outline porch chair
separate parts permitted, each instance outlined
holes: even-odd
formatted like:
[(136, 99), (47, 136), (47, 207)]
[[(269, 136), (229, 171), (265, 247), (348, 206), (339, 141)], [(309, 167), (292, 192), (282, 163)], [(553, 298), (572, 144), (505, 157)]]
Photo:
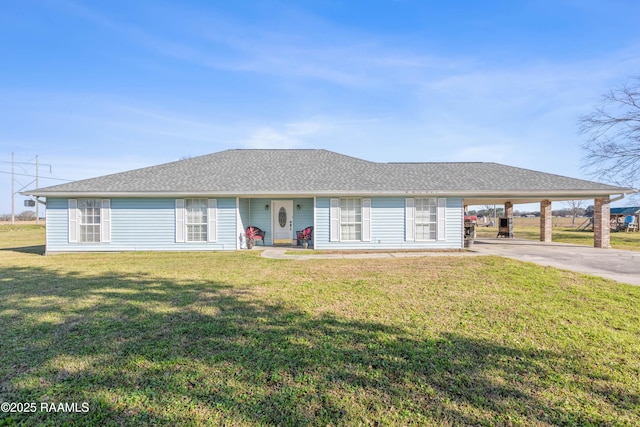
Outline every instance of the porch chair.
[(307, 241), (311, 241), (312, 239), (313, 226), (310, 226), (300, 231), (296, 231), (297, 240), (299, 241), (299, 244), (306, 239)]
[(260, 240), (263, 242), (263, 246), (265, 245), (264, 240), (265, 242), (265, 238), (266, 232), (257, 227), (253, 226), (248, 226), (245, 233), (248, 237), (252, 230), (253, 234), (253, 237), (254, 241)]
[(626, 232), (633, 231), (638, 229), (638, 225), (635, 220), (636, 218), (635, 216), (629, 215), (630, 216), (626, 216), (624, 221), (623, 228)]

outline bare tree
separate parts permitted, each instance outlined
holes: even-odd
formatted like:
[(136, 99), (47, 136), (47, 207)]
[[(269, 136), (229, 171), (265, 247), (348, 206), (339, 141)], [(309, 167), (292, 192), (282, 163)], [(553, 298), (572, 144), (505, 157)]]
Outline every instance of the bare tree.
[(567, 202), (569, 205), (571, 211), (572, 219), (572, 225), (575, 225), (575, 221), (577, 216), (579, 213), (584, 211), (583, 207), (585, 202), (584, 200), (571, 200)]
[(495, 206), (496, 205), (484, 205), (485, 210), (486, 214), (489, 218), (492, 218), (494, 216)]
[(592, 113), (582, 116), (579, 120), (580, 132), (588, 138), (581, 146), (584, 152), (583, 167), (593, 176), (620, 185), (632, 187), (640, 178), (640, 76), (632, 79), (619, 89), (613, 90), (602, 96), (601, 102)]

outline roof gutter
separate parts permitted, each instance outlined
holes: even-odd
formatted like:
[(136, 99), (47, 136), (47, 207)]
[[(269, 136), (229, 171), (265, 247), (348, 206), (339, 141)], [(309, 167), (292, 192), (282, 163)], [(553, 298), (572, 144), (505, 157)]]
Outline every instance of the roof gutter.
[(587, 190), (521, 191), (517, 190), (483, 191), (429, 191), (419, 190), (397, 191), (328, 190), (312, 192), (307, 191), (275, 192), (260, 191), (256, 192), (221, 191), (143, 192), (92, 191), (72, 192), (52, 192), (33, 190), (19, 193), (26, 196), (47, 197), (141, 197), (147, 198), (152, 197), (220, 196), (286, 197), (306, 197), (340, 195), (395, 196), (417, 196), (421, 195), (430, 196), (486, 197), (540, 198), (551, 197), (566, 197), (581, 198), (605, 197), (615, 194), (621, 194), (614, 199), (619, 200), (626, 195), (638, 192), (634, 189), (618, 188), (609, 192), (607, 189)]

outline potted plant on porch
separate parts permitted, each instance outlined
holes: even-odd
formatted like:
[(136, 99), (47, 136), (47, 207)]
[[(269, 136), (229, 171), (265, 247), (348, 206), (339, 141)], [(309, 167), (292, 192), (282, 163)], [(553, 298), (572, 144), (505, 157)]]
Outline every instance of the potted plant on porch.
[(245, 233), (247, 248), (248, 249), (252, 249), (255, 243), (255, 238), (257, 234), (257, 232), (255, 228), (250, 226), (251, 227), (248, 227)]
[(311, 240), (313, 227), (308, 227), (306, 228), (300, 232), (298, 232), (298, 240), (302, 240), (302, 245), (304, 249), (307, 249), (309, 244), (309, 240)]

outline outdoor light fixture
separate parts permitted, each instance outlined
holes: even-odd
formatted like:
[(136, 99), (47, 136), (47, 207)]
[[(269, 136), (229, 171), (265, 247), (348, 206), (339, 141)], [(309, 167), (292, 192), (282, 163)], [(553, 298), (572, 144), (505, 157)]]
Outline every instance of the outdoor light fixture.
[(296, 207), (298, 211), (301, 209), (301, 205), (299, 204), (297, 204)]
[(267, 203), (264, 208), (266, 212), (267, 211), (269, 210), (269, 206)]

